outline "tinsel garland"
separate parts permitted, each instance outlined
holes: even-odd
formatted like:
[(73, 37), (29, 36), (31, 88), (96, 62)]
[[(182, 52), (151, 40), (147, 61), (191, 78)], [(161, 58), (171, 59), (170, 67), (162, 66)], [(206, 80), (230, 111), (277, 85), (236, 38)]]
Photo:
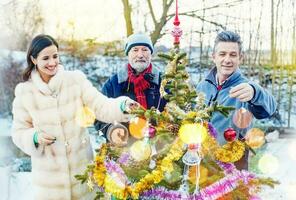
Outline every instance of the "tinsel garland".
[(120, 157), (118, 158), (117, 162), (120, 163), (120, 164), (125, 166), (126, 165), (127, 165), (131, 157), (129, 153), (122, 153)]
[(96, 155), (94, 168), (92, 174), (93, 172), (93, 177), (95, 181), (99, 187), (104, 185), (105, 177), (106, 177), (106, 173), (107, 171), (104, 163), (107, 151), (107, 149), (106, 145), (102, 145), (101, 149), (99, 154)]
[(179, 200), (184, 199), (193, 200), (191, 199), (200, 200), (214, 200), (232, 191), (239, 185), (239, 181), (243, 181), (244, 184), (246, 184), (251, 180), (255, 178), (255, 175), (246, 171), (236, 171), (236, 173), (225, 177), (209, 186), (201, 190), (200, 193), (186, 196), (178, 191), (170, 190), (168, 190), (163, 187), (159, 187), (142, 193), (141, 198), (142, 199), (163, 199)]
[(237, 140), (236, 141), (230, 142), (217, 149), (214, 153), (216, 159), (223, 162), (234, 162), (239, 160), (240, 159), (241, 159), (244, 154), (245, 150), (245, 146), (241, 141)]
[(208, 131), (213, 138), (217, 138), (218, 133), (217, 132), (217, 131), (214, 127), (210, 122), (207, 122)]
[(164, 173), (167, 172), (171, 172), (173, 169), (173, 161), (179, 160), (180, 158), (183, 154), (183, 142), (180, 140), (178, 138), (172, 146), (166, 157), (162, 160), (160, 165), (155, 168), (157, 169), (153, 170), (150, 174), (148, 174), (138, 182), (134, 184), (134, 188), (133, 186), (131, 190), (131, 194), (132, 198), (137, 199), (138, 199), (140, 193), (153, 187), (153, 185), (159, 183), (164, 177)]
[[(152, 188), (156, 184), (160, 182), (164, 177), (164, 173), (173, 171), (173, 162), (179, 160), (183, 154), (183, 143), (180, 139), (176, 139), (175, 143), (174, 143), (166, 156), (155, 169), (137, 182), (132, 185), (127, 185), (127, 178), (124, 172), (119, 165), (112, 161), (108, 161), (104, 162), (105, 156), (106, 158), (107, 149), (105, 145), (103, 145), (100, 152), (96, 157), (95, 162), (95, 166), (93, 172), (93, 176), (95, 181), (99, 187), (101, 186), (105, 188), (105, 191), (112, 194), (118, 198), (124, 199), (130, 196), (136, 200), (143, 192)], [(235, 158), (238, 158), (238, 151), (240, 154), (241, 150), (237, 148), (228, 149), (224, 150), (225, 144), (223, 147), (219, 147), (218, 143), (216, 142), (215, 137), (217, 137), (217, 133), (214, 127), (209, 123), (204, 124), (208, 129), (208, 133), (206, 138), (202, 145), (202, 155), (209, 154), (213, 149), (218, 160), (217, 163), (223, 170), (225, 174), (228, 174), (234, 170), (232, 170), (233, 166), (218, 161), (225, 161), (225, 157), (223, 157), (228, 155), (230, 151), (235, 149), (236, 151), (232, 151), (232, 155), (235, 155)], [(214, 184), (202, 190), (202, 191), (206, 191), (204, 195), (212, 194), (214, 185), (217, 189), (221, 185), (226, 184), (230, 185), (229, 188), (234, 183), (234, 179), (230, 179), (227, 175), (226, 177), (222, 179)], [(123, 154), (117, 161), (125, 166), (128, 162), (129, 158), (129, 154)], [(118, 176), (125, 180), (121, 185), (117, 184), (112, 177), (112, 175)], [(173, 195), (178, 193), (168, 194), (169, 198)], [(229, 160), (234, 160), (232, 156)], [(200, 198), (197, 195), (196, 198)]]
[[(113, 161), (105, 162), (105, 166), (102, 166), (102, 157), (105, 153), (106, 147), (103, 147), (100, 155), (96, 157), (96, 166), (94, 170), (94, 175), (96, 181), (96, 179), (100, 180), (95, 182), (97, 182), (99, 186), (103, 185), (106, 192), (110, 193), (116, 197), (121, 199), (125, 199), (130, 195), (133, 199), (137, 199), (142, 192), (149, 189), (153, 187), (153, 185), (159, 183), (164, 177), (164, 172), (171, 172), (173, 169), (173, 162), (180, 159), (183, 154), (183, 143), (181, 140), (177, 139), (171, 148), (167, 155), (160, 163), (152, 172), (148, 174), (133, 185), (129, 186), (129, 185), (120, 186), (113, 180), (111, 175), (115, 174), (120, 177), (121, 177), (127, 181), (127, 179), (121, 167)], [(102, 169), (104, 174), (98, 170)]]
[(225, 175), (231, 174), (237, 171), (237, 170), (234, 164), (232, 163), (225, 163), (220, 161), (216, 161), (216, 162), (223, 171)]
[(211, 123), (206, 122), (209, 134), (212, 137), (207, 137), (205, 141), (202, 145), (202, 151), (203, 155), (205, 155), (212, 151), (216, 160), (217, 160), (225, 163), (238, 161), (244, 154), (245, 150), (245, 146), (244, 143), (238, 140), (232, 141), (234, 142), (229, 142), (221, 147), (222, 146), (219, 146), (216, 140), (217, 136), (217, 132), (215, 128), (213, 127)]
[(128, 178), (126, 176), (124, 171), (123, 170), (115, 161), (111, 160), (106, 162), (105, 161), (105, 165), (108, 173), (110, 174), (115, 173), (122, 177), (123, 179), (127, 181)]

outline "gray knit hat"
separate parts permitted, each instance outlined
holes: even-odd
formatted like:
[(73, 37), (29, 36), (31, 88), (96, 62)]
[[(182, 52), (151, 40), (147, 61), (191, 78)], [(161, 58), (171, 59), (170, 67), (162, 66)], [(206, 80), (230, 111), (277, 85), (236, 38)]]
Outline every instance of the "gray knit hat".
[(128, 55), (128, 53), (132, 47), (137, 46), (145, 46), (149, 48), (151, 52), (151, 54), (153, 53), (154, 49), (151, 39), (147, 35), (140, 33), (136, 34), (133, 34), (128, 37), (125, 47), (125, 54)]

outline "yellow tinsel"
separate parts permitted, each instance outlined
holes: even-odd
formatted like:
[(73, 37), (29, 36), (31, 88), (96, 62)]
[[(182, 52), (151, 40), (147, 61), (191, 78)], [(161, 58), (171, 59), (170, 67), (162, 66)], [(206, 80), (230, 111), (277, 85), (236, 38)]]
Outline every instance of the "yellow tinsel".
[[(152, 188), (154, 184), (156, 184), (163, 180), (165, 171), (171, 173), (174, 169), (173, 166), (173, 162), (180, 159), (183, 154), (183, 147), (184, 143), (178, 138), (174, 143), (164, 159), (157, 165), (156, 169), (151, 172), (141, 179), (136, 183), (131, 186), (126, 185), (121, 187), (113, 180), (111, 176), (107, 175), (107, 171), (104, 165), (104, 161), (107, 151), (107, 149), (105, 145), (102, 147), (100, 153), (96, 156), (95, 163), (95, 167), (93, 170), (93, 177), (95, 181), (98, 185), (104, 187), (105, 191), (112, 194), (116, 197), (121, 199), (125, 199), (129, 196), (136, 200), (142, 192)], [(201, 154), (204, 155), (210, 154), (214, 154), (215, 159), (224, 162), (234, 162), (238, 160), (243, 156), (245, 148), (244, 144), (240, 141), (236, 141), (232, 142), (220, 147), (216, 140), (212, 137), (211, 137), (207, 131), (205, 139), (202, 143)]]
[(224, 145), (220, 148), (217, 149), (214, 153), (216, 159), (222, 162), (235, 162), (239, 160), (244, 154), (245, 149), (245, 145), (240, 141), (238, 140), (231, 142)]
[(183, 154), (183, 149), (182, 151), (183, 144), (181, 140), (177, 139), (173, 145), (172, 146), (169, 152), (166, 157), (162, 160), (160, 165), (156, 167), (156, 169), (151, 172), (144, 177), (131, 188), (130, 189), (130, 193), (132, 197), (132, 198), (136, 199), (138, 198), (140, 193), (141, 193), (145, 190), (152, 188), (153, 185), (158, 183), (164, 178), (164, 174), (165, 170), (173, 170), (173, 164), (172, 166), (173, 161), (179, 160), (180, 158)]
[(93, 177), (98, 186), (103, 186), (105, 181), (106, 172), (107, 172), (106, 168), (104, 164), (105, 157), (107, 152), (107, 149), (106, 145), (103, 145), (101, 149), (99, 154), (96, 155), (95, 162), (95, 166), (93, 170)]

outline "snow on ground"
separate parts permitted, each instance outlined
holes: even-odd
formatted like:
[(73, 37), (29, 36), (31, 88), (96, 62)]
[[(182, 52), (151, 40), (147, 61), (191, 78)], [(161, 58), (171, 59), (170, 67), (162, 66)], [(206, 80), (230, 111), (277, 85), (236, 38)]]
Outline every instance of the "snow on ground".
[(267, 177), (271, 177), (274, 179), (279, 181), (281, 185), (277, 185), (274, 189), (269, 188), (265, 188), (260, 196), (264, 200), (296, 200), (296, 169), (295, 171), (296, 163), (296, 137), (294, 138), (288, 138), (278, 139), (277, 141), (267, 144), (267, 149), (266, 147), (265, 152), (272, 155), (276, 158), (273, 163), (273, 166), (278, 169), (272, 173), (267, 173), (263, 175)]
[(2, 118), (0, 116), (0, 136), (10, 136), (11, 120), (12, 119)]

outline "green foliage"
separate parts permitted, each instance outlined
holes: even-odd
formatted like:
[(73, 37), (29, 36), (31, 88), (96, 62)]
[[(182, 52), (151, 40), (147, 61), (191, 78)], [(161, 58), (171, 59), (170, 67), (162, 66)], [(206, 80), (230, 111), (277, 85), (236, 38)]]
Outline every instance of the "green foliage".
[(77, 180), (81, 182), (81, 184), (86, 183), (86, 181), (87, 181), (89, 177), (89, 173), (91, 173), (93, 171), (94, 167), (95, 166), (91, 164), (87, 166), (87, 168), (82, 175), (76, 175), (74, 176)]

